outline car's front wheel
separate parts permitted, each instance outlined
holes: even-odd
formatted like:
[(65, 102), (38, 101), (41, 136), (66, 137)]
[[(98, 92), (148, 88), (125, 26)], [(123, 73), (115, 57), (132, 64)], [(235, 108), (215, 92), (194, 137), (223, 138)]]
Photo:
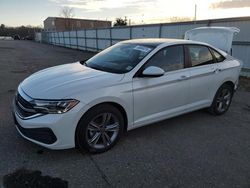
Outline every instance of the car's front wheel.
[(76, 132), (76, 144), (80, 150), (87, 150), (94, 153), (98, 153), (106, 151), (115, 145), (118, 141), (123, 131), (124, 125), (124, 119), (120, 111), (116, 108), (111, 105), (107, 104), (102, 104), (104, 105), (99, 105), (93, 108), (86, 113), (81, 119), (78, 125)]
[(223, 84), (218, 90), (215, 96), (212, 104), (209, 109), (209, 112), (215, 115), (220, 115), (225, 113), (229, 108), (232, 100), (233, 94), (233, 88), (232, 86), (228, 84)]

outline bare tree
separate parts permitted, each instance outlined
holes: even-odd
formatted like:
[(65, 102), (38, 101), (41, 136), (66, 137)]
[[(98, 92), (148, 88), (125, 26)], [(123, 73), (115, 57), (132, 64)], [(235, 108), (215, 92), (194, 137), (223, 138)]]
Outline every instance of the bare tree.
[(60, 16), (66, 18), (73, 18), (75, 16), (74, 13), (74, 9), (69, 7), (62, 7), (61, 11), (60, 12)]
[(73, 30), (73, 25), (70, 20), (72, 18), (75, 16), (74, 13), (74, 9), (69, 7), (62, 7), (61, 11), (60, 12), (60, 16), (64, 18), (65, 18), (64, 25), (65, 23), (65, 29), (68, 30)]

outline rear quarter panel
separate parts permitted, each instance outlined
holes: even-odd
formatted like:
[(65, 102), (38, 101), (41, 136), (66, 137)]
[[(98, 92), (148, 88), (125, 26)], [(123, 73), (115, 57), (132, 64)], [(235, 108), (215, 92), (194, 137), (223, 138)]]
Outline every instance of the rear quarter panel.
[(218, 68), (220, 71), (219, 76), (220, 80), (218, 82), (218, 88), (224, 83), (228, 81), (229, 81), (233, 82), (237, 87), (240, 72), (241, 68), (241, 64), (242, 65), (240, 61), (232, 58), (228, 58), (224, 61), (220, 63), (217, 64)]

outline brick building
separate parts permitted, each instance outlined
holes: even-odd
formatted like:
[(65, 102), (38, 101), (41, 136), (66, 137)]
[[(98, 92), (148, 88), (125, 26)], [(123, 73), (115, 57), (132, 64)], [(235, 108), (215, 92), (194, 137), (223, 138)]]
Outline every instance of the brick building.
[(47, 31), (65, 31), (76, 30), (85, 29), (98, 28), (107, 27), (111, 27), (111, 21), (96, 20), (84, 19), (67, 18), (59, 17), (49, 17), (45, 20), (44, 21), (44, 30)]

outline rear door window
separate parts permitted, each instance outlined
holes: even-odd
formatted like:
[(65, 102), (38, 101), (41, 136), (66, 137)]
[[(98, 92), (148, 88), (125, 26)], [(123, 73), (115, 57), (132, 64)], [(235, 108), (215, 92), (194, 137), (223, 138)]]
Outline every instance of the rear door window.
[(213, 56), (212, 55), (208, 48), (208, 47), (200, 45), (187, 45), (188, 53), (189, 53), (190, 61), (192, 67), (205, 65), (209, 64), (213, 64), (214, 62)]
[(210, 48), (210, 49), (214, 55), (215, 58), (217, 62), (223, 62), (225, 59), (225, 57), (218, 52), (213, 49)]

